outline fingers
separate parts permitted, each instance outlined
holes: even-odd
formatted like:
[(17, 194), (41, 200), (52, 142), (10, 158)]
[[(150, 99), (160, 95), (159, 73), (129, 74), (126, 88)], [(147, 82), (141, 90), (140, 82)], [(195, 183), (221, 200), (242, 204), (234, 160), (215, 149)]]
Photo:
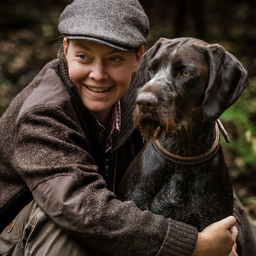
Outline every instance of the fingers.
[(237, 243), (235, 243), (233, 248), (236, 252), (237, 250)]
[(235, 242), (238, 235), (238, 231), (236, 227), (234, 226), (229, 229), (232, 239), (234, 239)]
[(236, 219), (232, 216), (230, 216), (220, 221), (221, 225), (222, 223), (223, 228), (228, 229), (226, 230), (233, 228), (231, 227), (235, 226), (236, 222)]
[(229, 254), (228, 256), (238, 256), (237, 251), (236, 253), (237, 249), (237, 245), (235, 242), (235, 245), (234, 245), (232, 250)]
[(238, 231), (236, 227), (235, 228), (236, 220), (233, 216), (230, 216), (222, 220), (223, 222), (223, 228), (225, 228), (230, 232), (231, 238), (234, 244), (232, 250), (229, 254), (229, 256), (238, 256), (237, 252), (237, 248), (236, 239), (238, 235)]

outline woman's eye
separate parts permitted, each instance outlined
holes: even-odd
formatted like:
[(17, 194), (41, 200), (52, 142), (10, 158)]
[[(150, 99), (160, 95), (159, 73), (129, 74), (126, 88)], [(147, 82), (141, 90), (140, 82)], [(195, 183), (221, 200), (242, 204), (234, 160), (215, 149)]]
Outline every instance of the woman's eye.
[(109, 61), (115, 62), (120, 61), (123, 59), (120, 57), (111, 57), (110, 56)]
[(90, 58), (88, 56), (83, 54), (79, 54), (78, 57), (83, 60), (86, 60)]

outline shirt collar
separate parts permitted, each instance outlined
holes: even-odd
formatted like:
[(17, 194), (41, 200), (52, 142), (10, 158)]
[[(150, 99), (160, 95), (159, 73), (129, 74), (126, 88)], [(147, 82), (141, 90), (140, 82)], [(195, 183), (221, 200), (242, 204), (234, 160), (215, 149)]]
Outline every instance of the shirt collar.
[(110, 121), (105, 128), (98, 120), (93, 117), (96, 127), (96, 129), (100, 137), (105, 148), (105, 152), (108, 152), (113, 146), (113, 138), (119, 134), (120, 133), (121, 125), (121, 105), (119, 100), (113, 107), (112, 110), (112, 115)]

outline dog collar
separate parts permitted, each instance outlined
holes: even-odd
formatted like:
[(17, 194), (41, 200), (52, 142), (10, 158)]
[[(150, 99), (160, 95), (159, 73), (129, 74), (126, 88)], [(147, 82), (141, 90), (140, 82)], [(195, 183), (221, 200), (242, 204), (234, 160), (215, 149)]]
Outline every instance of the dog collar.
[(215, 128), (216, 134), (216, 136), (215, 141), (213, 145), (208, 151), (201, 155), (188, 157), (184, 156), (174, 155), (176, 154), (171, 153), (164, 148), (157, 139), (152, 142), (153, 145), (157, 152), (163, 156), (165, 158), (171, 161), (179, 164), (183, 164), (187, 165), (192, 164), (198, 164), (204, 162), (214, 156), (217, 152), (219, 148), (220, 144), (220, 137), (219, 126), (219, 122), (216, 122)]

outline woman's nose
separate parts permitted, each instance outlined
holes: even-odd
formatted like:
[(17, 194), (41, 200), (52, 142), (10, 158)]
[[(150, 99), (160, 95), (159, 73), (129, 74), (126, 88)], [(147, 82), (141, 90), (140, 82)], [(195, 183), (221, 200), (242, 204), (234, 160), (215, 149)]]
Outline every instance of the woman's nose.
[(106, 79), (108, 78), (107, 69), (104, 64), (105, 63), (100, 62), (96, 62), (96, 63), (93, 64), (95, 65), (92, 65), (91, 71), (89, 75), (90, 78), (95, 80), (99, 80)]

